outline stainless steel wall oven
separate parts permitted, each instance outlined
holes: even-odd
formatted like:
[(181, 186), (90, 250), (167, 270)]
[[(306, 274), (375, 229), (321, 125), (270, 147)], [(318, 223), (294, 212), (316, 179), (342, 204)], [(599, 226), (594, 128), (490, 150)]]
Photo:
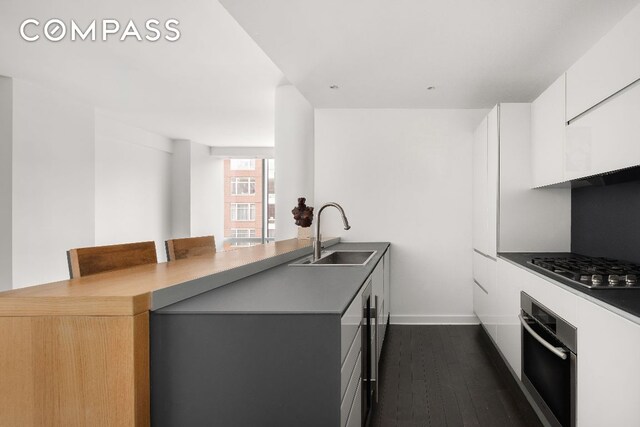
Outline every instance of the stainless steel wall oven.
[(522, 291), (520, 321), (522, 325), (522, 382), (531, 395), (549, 423), (553, 426), (572, 427), (576, 426), (576, 378), (577, 356), (577, 329), (527, 294)]

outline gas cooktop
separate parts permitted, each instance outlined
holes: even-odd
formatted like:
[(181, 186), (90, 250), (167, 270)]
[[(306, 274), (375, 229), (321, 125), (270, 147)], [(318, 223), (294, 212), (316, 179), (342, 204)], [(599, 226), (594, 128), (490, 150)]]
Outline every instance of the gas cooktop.
[(576, 284), (593, 289), (640, 289), (640, 285), (637, 279), (640, 274), (640, 266), (629, 262), (606, 258), (589, 257), (580, 255), (556, 258), (550, 257), (541, 257), (532, 259), (527, 263), (541, 270), (567, 279)]

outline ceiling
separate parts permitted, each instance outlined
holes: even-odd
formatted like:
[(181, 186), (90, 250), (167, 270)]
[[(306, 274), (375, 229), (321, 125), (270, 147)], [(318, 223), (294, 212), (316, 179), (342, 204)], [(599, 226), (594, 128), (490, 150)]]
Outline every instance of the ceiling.
[[(188, 139), (209, 145), (228, 146), (273, 146), (275, 89), (283, 80), (283, 74), (216, 0), (192, 0), (185, 2), (166, 0), (0, 0), (0, 75), (34, 81), (98, 108), (106, 114), (123, 122), (173, 138)], [(145, 21), (150, 18), (166, 19), (177, 18), (182, 37), (176, 42), (139, 42), (134, 39), (122, 42), (115, 38), (105, 42), (71, 42), (68, 38), (56, 44), (45, 40), (29, 43), (20, 38), (18, 28), (25, 18), (36, 18), (43, 22), (58, 17), (68, 24), (71, 19), (85, 26), (93, 19), (115, 18), (125, 23), (132, 18), (143, 31)]]
[[(534, 99), (631, 9), (639, 0), (327, 0), (321, 1), (299, 0), (220, 0), (225, 7), (309, 101), (317, 108), (487, 108), (498, 102), (528, 102)], [(332, 85), (339, 85), (339, 90), (328, 89)]]
[[(173, 138), (191, 140), (214, 146), (272, 146), (274, 135), (274, 93), (276, 86), (290, 80), (316, 108), (487, 108), (500, 101), (531, 101), (640, 0), (341, 0), (221, 0), (194, 0), (179, 2), (172, 0), (0, 0), (0, 75), (33, 81), (94, 106), (111, 118)], [(120, 42), (115, 38), (105, 42), (26, 42), (19, 37), (18, 27), (25, 18), (74, 20), (86, 24), (93, 19), (114, 18), (141, 23), (150, 18), (177, 18), (182, 36), (178, 42)], [(337, 91), (328, 88), (333, 84), (341, 86)]]

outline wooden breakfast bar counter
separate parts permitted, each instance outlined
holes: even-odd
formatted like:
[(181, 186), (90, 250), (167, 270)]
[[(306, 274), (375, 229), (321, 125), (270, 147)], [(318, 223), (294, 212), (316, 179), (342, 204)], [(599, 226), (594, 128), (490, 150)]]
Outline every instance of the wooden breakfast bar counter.
[[(0, 293), (0, 426), (146, 426), (150, 423), (149, 347), (149, 312), (311, 253), (310, 241), (293, 239), (165, 263), (140, 266)], [(339, 242), (334, 238), (327, 245)]]

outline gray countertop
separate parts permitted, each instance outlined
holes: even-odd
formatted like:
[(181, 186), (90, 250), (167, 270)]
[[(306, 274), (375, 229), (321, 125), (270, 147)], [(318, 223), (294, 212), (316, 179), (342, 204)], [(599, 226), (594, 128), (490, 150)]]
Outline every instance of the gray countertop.
[(377, 251), (373, 258), (364, 266), (291, 267), (287, 262), (177, 303), (158, 309), (155, 313), (166, 314), (228, 313), (245, 314), (250, 313), (261, 314), (310, 313), (343, 314), (346, 309), (382, 257), (389, 246), (385, 241), (375, 243), (341, 243), (331, 246), (330, 250), (373, 250)]
[(550, 284), (558, 286), (566, 290), (590, 301), (619, 315), (635, 323), (640, 324), (640, 289), (590, 289), (573, 283), (567, 279), (551, 275), (543, 270), (532, 267), (532, 266), (526, 263), (535, 257), (565, 257), (573, 255), (569, 253), (499, 253), (500, 257), (545, 279), (550, 282)]

